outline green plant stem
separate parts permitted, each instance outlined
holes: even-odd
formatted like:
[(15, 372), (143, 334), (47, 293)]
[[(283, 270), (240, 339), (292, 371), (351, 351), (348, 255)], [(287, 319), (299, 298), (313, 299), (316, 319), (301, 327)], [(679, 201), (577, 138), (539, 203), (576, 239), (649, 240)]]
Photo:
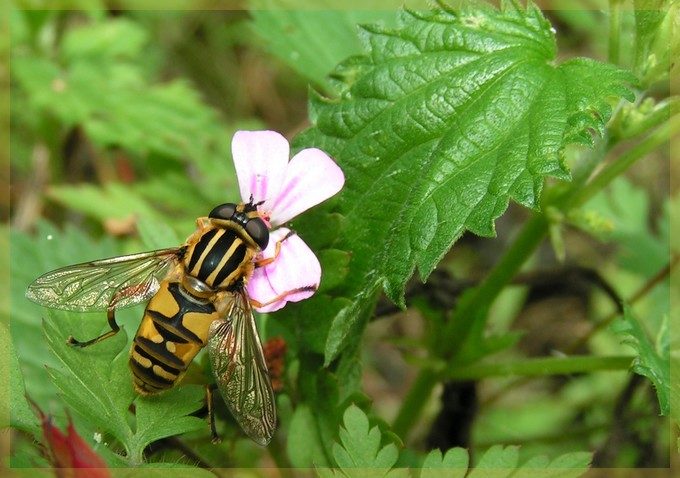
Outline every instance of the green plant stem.
[(680, 115), (675, 115), (667, 122), (663, 124), (649, 135), (643, 140), (624, 153), (618, 158), (610, 163), (588, 183), (584, 187), (580, 189), (573, 190), (571, 195), (565, 201), (562, 206), (557, 206), (564, 211), (581, 206), (585, 203), (640, 159), (648, 154), (669, 140), (673, 134), (680, 132)]
[[(548, 222), (544, 216), (536, 214), (527, 222), (512, 245), (484, 281), (462, 300), (452, 318), (448, 323), (437, 348), (434, 352), (437, 356), (455, 362), (455, 355), (461, 348), (475, 324), (474, 320), (485, 320), (485, 312), (503, 288), (512, 278), (541, 242), (548, 232)], [(392, 427), (395, 433), (404, 439), (417, 420), (433, 389), (441, 377), (441, 372), (425, 367), (419, 374), (404, 400)]]
[(440, 373), (430, 368), (423, 368), (420, 371), (409, 391), (403, 401), (401, 407), (395, 420), (392, 425), (392, 431), (405, 441), (409, 432), (417, 421), (424, 406), (431, 394), (434, 388), (440, 379)]
[(609, 31), (608, 54), (608, 61), (613, 64), (618, 64), (619, 62), (620, 43), (621, 33), (620, 29), (621, 23), (621, 0), (609, 0)]
[(443, 350), (438, 351), (440, 357), (451, 361), (448, 366), (453, 365), (457, 356), (471, 331), (475, 326), (477, 321), (485, 321), (488, 310), (495, 299), (505, 287), (519, 271), (522, 266), (531, 256), (536, 248), (542, 241), (548, 232), (549, 224), (545, 216), (536, 213), (524, 226), (510, 247), (484, 280), (467, 295), (461, 299), (455, 312), (445, 328), (443, 335)]
[(451, 370), (446, 373), (447, 378), (457, 380), (476, 380), (489, 377), (500, 376), (523, 376), (528, 377), (561, 375), (577, 373), (583, 373), (606, 370), (628, 370), (634, 358), (634, 356), (607, 356), (603, 357), (591, 356), (567, 356), (565, 357), (553, 357), (529, 359), (495, 363), (479, 363)]
[(630, 124), (622, 127), (620, 133), (620, 139), (629, 139), (645, 132), (649, 131), (665, 122), (669, 121), (669, 119), (680, 111), (680, 96), (673, 96), (660, 101), (655, 105), (653, 110), (640, 119), (635, 121), (630, 121)]

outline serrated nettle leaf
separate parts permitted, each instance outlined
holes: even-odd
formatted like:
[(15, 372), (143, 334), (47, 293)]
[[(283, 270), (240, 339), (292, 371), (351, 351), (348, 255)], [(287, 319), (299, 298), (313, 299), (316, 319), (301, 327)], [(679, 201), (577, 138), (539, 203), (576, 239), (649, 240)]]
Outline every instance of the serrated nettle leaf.
[(354, 322), (376, 290), (382, 286), (393, 301), (403, 305), (403, 287), (417, 266), (424, 280), (465, 229), (486, 237), (494, 233), (494, 220), (505, 211), (509, 200), (537, 209), (545, 176), (567, 179), (569, 175), (561, 158), (568, 142), (592, 143), (592, 132), (601, 132), (611, 113), (610, 99), (623, 96), (630, 100), (634, 97), (627, 85), (635, 80), (631, 73), (583, 57), (557, 64), (554, 32), (538, 8), (530, 3), (526, 9), (505, 3), (501, 10), (477, 7), (455, 13), (437, 9), (429, 13), (402, 12), (399, 28), (367, 27), (364, 32), (367, 55), (351, 61), (355, 73), (338, 99), (312, 98), (313, 127), (296, 137), (297, 146), (316, 146), (328, 152), (340, 165), (348, 178), (337, 208), (347, 224), (335, 248), (351, 251), (350, 274), (354, 279), (344, 291), (355, 303), (336, 317), (326, 346), (327, 362), (342, 349), (350, 323)]
[(659, 403), (660, 410), (662, 415), (668, 415), (670, 411), (670, 392), (671, 388), (670, 369), (670, 341), (667, 324), (668, 316), (665, 317), (656, 339), (656, 344), (649, 338), (638, 320), (634, 315), (630, 308), (626, 306), (622, 320), (615, 326), (615, 330), (625, 337), (624, 342), (634, 348), (638, 355), (634, 361), (632, 367), (633, 372), (648, 378), (654, 385)]

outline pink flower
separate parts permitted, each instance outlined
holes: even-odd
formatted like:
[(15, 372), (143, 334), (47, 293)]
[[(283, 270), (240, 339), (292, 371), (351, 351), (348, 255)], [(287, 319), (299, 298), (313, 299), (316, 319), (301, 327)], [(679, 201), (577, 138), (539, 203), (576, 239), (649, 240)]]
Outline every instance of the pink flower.
[[(290, 229), (281, 226), (302, 212), (324, 201), (339, 192), (344, 183), (344, 176), (341, 170), (327, 154), (316, 148), (303, 149), (289, 160), (290, 150), (287, 140), (281, 134), (271, 131), (237, 131), (232, 139), (232, 151), (242, 200), (247, 203), (252, 196), (254, 203), (263, 202), (258, 207), (258, 211), (271, 228), (269, 244), (258, 256), (258, 260), (274, 257), (276, 244), (290, 233)], [(288, 302), (296, 302), (312, 296), (320, 282), (321, 268), (318, 260), (312, 251), (300, 237), (293, 233), (283, 241), (278, 255), (274, 261), (264, 266), (256, 268), (247, 285), (249, 297), (265, 306), (255, 308), (260, 312), (270, 312), (280, 309)]]

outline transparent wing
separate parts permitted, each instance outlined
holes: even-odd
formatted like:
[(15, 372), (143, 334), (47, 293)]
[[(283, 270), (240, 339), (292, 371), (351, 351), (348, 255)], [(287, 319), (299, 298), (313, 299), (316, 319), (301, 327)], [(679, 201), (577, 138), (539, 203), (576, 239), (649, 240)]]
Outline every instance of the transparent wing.
[(270, 379), (249, 301), (244, 291), (235, 292), (226, 320), (219, 320), (212, 323), (209, 332), (208, 347), (212, 368), (221, 394), (236, 420), (249, 437), (262, 446), (268, 445), (276, 426), (276, 409)]
[(169, 266), (175, 264), (181, 254), (182, 248), (166, 249), (93, 261), (64, 267), (44, 274), (29, 285), (26, 294), (27, 298), (46, 307), (77, 311), (90, 311), (105, 310), (110, 307), (119, 308), (130, 306), (150, 298), (159, 289), (159, 280), (167, 273)]

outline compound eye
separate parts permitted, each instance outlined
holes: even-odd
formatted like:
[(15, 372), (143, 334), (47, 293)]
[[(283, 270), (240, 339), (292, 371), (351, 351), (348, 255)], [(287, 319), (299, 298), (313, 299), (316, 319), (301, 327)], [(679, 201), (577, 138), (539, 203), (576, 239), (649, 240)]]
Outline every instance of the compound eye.
[(225, 203), (215, 207), (209, 214), (210, 219), (211, 218), (227, 220), (231, 219), (233, 215), (236, 211), (236, 204), (232, 203)]
[(263, 250), (267, 247), (269, 240), (269, 231), (266, 225), (262, 219), (258, 218), (253, 218), (248, 221), (245, 226), (245, 230), (256, 243), (257, 243), (261, 250)]

